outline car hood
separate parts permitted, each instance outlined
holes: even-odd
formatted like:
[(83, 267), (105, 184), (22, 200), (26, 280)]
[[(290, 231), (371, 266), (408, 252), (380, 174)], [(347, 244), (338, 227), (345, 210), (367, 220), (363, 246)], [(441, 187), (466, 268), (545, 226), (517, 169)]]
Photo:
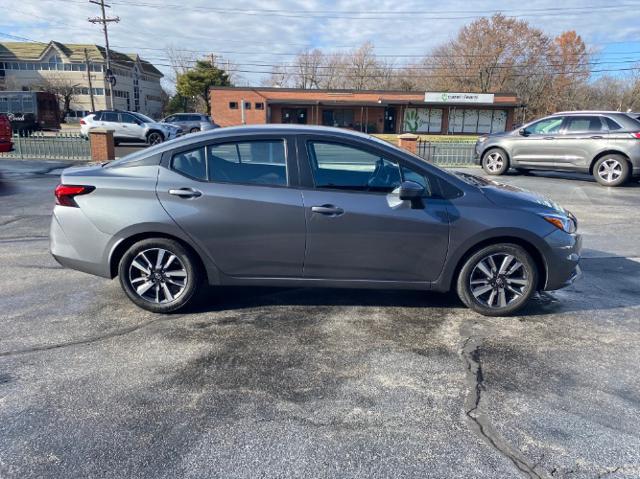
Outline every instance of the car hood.
[(503, 207), (533, 209), (538, 211), (543, 210), (570, 215), (570, 213), (554, 201), (541, 194), (511, 185), (503, 184), (488, 178), (472, 175), (465, 173), (457, 173), (458, 176), (468, 183), (470, 183), (479, 188), (488, 199), (495, 204)]

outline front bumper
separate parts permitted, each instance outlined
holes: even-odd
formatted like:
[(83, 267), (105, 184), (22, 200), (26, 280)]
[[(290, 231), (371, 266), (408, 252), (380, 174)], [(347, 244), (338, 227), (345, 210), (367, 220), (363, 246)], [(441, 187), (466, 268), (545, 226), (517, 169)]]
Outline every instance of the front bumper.
[(578, 234), (568, 234), (560, 230), (557, 230), (548, 235), (545, 240), (549, 248), (545, 258), (547, 274), (544, 290), (555, 290), (568, 286), (580, 278), (582, 274), (579, 264), (580, 263), (582, 246), (582, 237)]

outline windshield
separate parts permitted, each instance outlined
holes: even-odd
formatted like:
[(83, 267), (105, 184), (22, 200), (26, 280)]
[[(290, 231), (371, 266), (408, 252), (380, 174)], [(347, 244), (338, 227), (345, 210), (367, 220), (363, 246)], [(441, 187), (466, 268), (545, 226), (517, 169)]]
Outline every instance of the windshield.
[(140, 113), (136, 112), (131, 112), (132, 114), (141, 120), (145, 123), (155, 123), (155, 120), (152, 119)]

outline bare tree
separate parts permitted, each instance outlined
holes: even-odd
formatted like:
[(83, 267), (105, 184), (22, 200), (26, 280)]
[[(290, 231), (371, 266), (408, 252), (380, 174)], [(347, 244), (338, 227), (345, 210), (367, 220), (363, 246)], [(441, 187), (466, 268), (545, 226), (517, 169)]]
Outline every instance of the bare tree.
[(74, 101), (78, 94), (78, 87), (81, 85), (72, 79), (60, 74), (53, 74), (42, 78), (37, 85), (40, 90), (52, 93), (57, 96), (63, 119), (70, 111), (70, 104)]
[(262, 80), (263, 86), (272, 87), (282, 88), (290, 86), (291, 82), (291, 75), (288, 70), (286, 64), (274, 66), (270, 75)]
[(307, 89), (319, 88), (320, 86), (324, 62), (324, 54), (318, 49), (304, 51), (299, 53), (294, 62), (293, 68), (295, 72), (294, 80), (296, 88)]

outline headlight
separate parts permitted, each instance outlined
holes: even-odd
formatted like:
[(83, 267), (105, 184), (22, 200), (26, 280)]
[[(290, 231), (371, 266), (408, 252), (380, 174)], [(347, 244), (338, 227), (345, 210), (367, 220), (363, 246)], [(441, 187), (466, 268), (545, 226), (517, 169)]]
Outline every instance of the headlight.
[(571, 234), (575, 233), (577, 230), (577, 222), (571, 214), (567, 216), (559, 214), (554, 214), (550, 215), (544, 215), (543, 218), (548, 222), (565, 232)]

